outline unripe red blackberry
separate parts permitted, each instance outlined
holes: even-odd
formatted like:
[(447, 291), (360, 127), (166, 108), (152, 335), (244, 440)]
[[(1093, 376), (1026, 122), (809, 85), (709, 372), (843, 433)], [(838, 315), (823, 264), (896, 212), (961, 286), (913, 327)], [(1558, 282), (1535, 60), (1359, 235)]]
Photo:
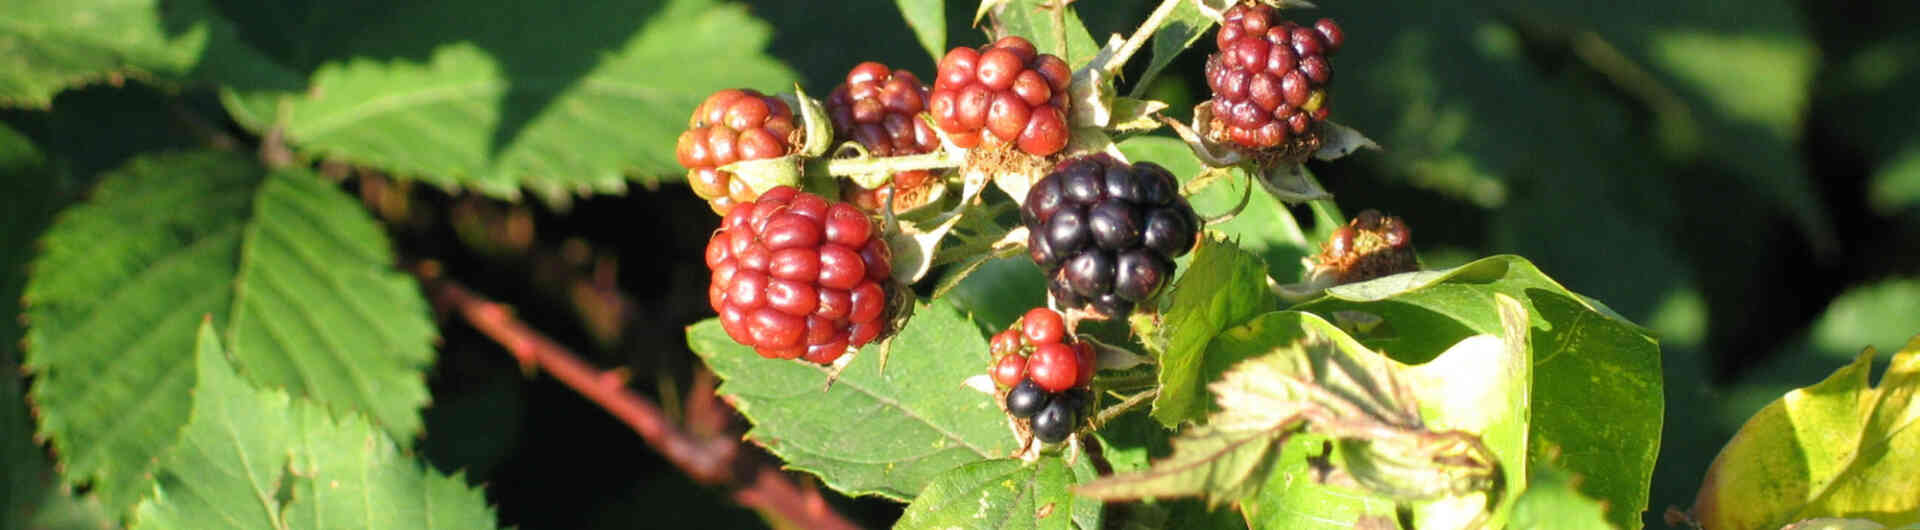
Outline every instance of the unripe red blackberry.
[(792, 110), (783, 100), (749, 89), (727, 89), (713, 93), (693, 113), (688, 122), (688, 129), (678, 139), (676, 149), (677, 161), (689, 170), (687, 179), (695, 194), (706, 200), (717, 214), (726, 215), (734, 205), (755, 200), (757, 194), (746, 182), (717, 168), (739, 161), (782, 157), (795, 150), (802, 140)]
[(879, 337), (887, 325), (888, 292), (891, 270), (890, 253), (873, 221), (847, 203), (830, 203), (818, 196), (781, 185), (752, 201), (733, 206), (707, 246), (706, 261), (712, 273), (708, 299), (730, 337), (769, 358), (800, 358), (820, 364), (830, 364), (852, 346), (863, 346)]
[(1029, 254), (1049, 276), (1049, 290), (1061, 308), (1087, 308), (1108, 318), (1125, 317), (1137, 303), (1151, 299), (1173, 276), (1173, 260), (1192, 249), (1201, 223), (1189, 204), (1177, 192), (1178, 182), (1166, 169), (1147, 161), (1129, 166), (1103, 154), (1065, 161), (1030, 188), (1021, 212), (1023, 221), (1029, 230)]
[(1328, 59), (1344, 41), (1344, 34), (1335, 21), (1322, 18), (1310, 27), (1279, 19), (1277, 10), (1263, 3), (1246, 1), (1227, 9), (1215, 39), (1219, 51), (1207, 59), (1206, 74), (1212, 93), (1213, 135), (1249, 149), (1267, 149), (1287, 143), (1292, 139), (1311, 136), (1315, 125), (1326, 118), (1329, 112), (1327, 87), (1333, 73)]
[(1383, 215), (1375, 210), (1367, 209), (1358, 214), (1346, 224), (1335, 229), (1323, 245), (1321, 253), (1314, 257), (1315, 266), (1311, 274), (1324, 277), (1336, 285), (1363, 281), (1394, 274), (1418, 270), (1418, 265), (1412, 244), (1409, 226), (1401, 218)]
[[(871, 155), (881, 157), (902, 156), (927, 153), (939, 148), (939, 139), (930, 126), (917, 116), (927, 109), (928, 88), (909, 70), (891, 70), (882, 63), (868, 61), (855, 66), (847, 75), (844, 82), (830, 94), (825, 104), (838, 138), (858, 141)], [(895, 211), (905, 211), (923, 204), (931, 197), (930, 186), (939, 184), (926, 169), (894, 173), (888, 186), (877, 189), (863, 188), (850, 181), (843, 181), (843, 197), (869, 213), (880, 210), (892, 194)]]
[(1050, 54), (1039, 54), (1031, 43), (1019, 36), (1008, 36), (979, 49), (960, 47), (950, 50), (940, 63), (929, 106), (936, 123), (957, 146), (971, 148), (986, 142), (1016, 145), (1021, 151), (1038, 156), (1052, 155), (1063, 149), (1068, 141), (1067, 111), (1070, 99), (1067, 93), (1072, 71), (1063, 60)]

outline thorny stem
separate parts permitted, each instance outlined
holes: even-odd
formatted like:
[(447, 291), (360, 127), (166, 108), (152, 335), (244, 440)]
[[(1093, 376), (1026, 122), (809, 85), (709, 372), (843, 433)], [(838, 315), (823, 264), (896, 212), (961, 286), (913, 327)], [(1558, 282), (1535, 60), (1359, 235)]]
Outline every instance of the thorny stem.
[(1158, 396), (1160, 390), (1156, 387), (1129, 396), (1121, 402), (1100, 411), (1095, 416), (1086, 428), (1093, 430), (1097, 430), (1119, 416), (1126, 413)]
[[(646, 443), (696, 481), (705, 484), (728, 484), (736, 487), (732, 496), (738, 503), (803, 528), (853, 529), (858, 527), (835, 511), (815, 489), (796, 483), (778, 469), (741, 450), (741, 444), (729, 435), (697, 437), (669, 419), (657, 404), (628, 387), (621, 371), (601, 371), (518, 319), (508, 307), (482, 297), (452, 280), (440, 278), (436, 264), (424, 263), (414, 269), (438, 307), (455, 311), (477, 330), (496, 341), (525, 367), (537, 366), (634, 429)], [(704, 399), (690, 399), (689, 408), (722, 406), (708, 393)], [(709, 419), (696, 426), (714, 427), (721, 426)], [(696, 389), (711, 389), (711, 385), (695, 384)]]
[(915, 155), (891, 157), (870, 157), (839, 159), (831, 159), (827, 161), (827, 172), (835, 176), (848, 176), (881, 173), (890, 174), (903, 171), (920, 170), (943, 169), (959, 167), (964, 160), (941, 149), (930, 153)]
[[(1107, 64), (1103, 65), (1103, 76), (1110, 77), (1116, 75), (1133, 54), (1137, 52), (1181, 2), (1193, 0), (1163, 0), (1160, 4), (1123, 44)], [(1149, 80), (1143, 79), (1138, 82), (1142, 85)]]

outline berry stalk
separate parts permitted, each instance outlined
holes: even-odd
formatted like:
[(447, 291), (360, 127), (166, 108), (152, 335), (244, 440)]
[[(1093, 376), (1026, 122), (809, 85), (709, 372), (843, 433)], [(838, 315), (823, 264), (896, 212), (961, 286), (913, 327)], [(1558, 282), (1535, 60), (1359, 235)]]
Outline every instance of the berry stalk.
[(853, 177), (863, 186), (873, 187), (885, 182), (859, 182), (857, 178), (869, 175), (881, 175), (889, 177), (896, 172), (919, 170), (931, 170), (957, 168), (964, 162), (965, 155), (954, 155), (942, 149), (928, 153), (904, 156), (882, 157), (840, 158), (824, 160), (825, 171), (832, 176)]

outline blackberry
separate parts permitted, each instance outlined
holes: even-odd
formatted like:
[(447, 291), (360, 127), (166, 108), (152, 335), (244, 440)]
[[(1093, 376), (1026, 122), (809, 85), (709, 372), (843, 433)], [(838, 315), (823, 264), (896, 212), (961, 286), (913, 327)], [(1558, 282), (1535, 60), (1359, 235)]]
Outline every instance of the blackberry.
[(1006, 407), (1009, 414), (1016, 418), (1024, 419), (1031, 418), (1045, 408), (1051, 400), (1050, 395), (1030, 380), (1023, 380), (1012, 388), (1006, 396)]
[(713, 93), (694, 111), (688, 122), (688, 129), (677, 139), (676, 154), (678, 162), (689, 170), (687, 177), (690, 186), (696, 194), (709, 202), (711, 208), (720, 215), (727, 215), (735, 205), (755, 200), (757, 194), (747, 183), (718, 168), (738, 161), (781, 157), (793, 152), (802, 142), (792, 109), (783, 100), (749, 89), (727, 89)]
[(1329, 112), (1327, 87), (1333, 74), (1327, 57), (1335, 53), (1344, 40), (1344, 34), (1335, 21), (1322, 18), (1310, 27), (1279, 19), (1276, 8), (1248, 0), (1226, 10), (1216, 40), (1219, 51), (1208, 58), (1205, 68), (1208, 84), (1212, 91), (1213, 134), (1247, 149), (1262, 150), (1286, 144), (1295, 139), (1311, 139), (1313, 126), (1326, 119)]
[(936, 123), (956, 145), (966, 148), (976, 147), (988, 139), (997, 144), (1012, 144), (1022, 151), (1037, 156), (1048, 156), (1061, 151), (1068, 142), (1067, 110), (1070, 99), (1067, 94), (1071, 71), (1066, 62), (1051, 54), (1039, 54), (1030, 42), (1018, 36), (1008, 36), (979, 49), (955, 47), (941, 59), (929, 106)]
[[(928, 153), (939, 148), (939, 138), (929, 125), (917, 116), (927, 109), (928, 88), (909, 70), (891, 70), (883, 63), (868, 61), (855, 66), (847, 75), (844, 82), (831, 93), (825, 103), (837, 137), (857, 141), (874, 156), (887, 157)], [(883, 209), (888, 197), (892, 195), (896, 212), (905, 211), (926, 203), (931, 197), (931, 186), (938, 184), (929, 170), (895, 172), (888, 186), (877, 189), (864, 188), (850, 181), (842, 181), (842, 194), (848, 201), (870, 213)]]
[(708, 298), (730, 338), (769, 358), (801, 359), (829, 365), (851, 346), (858, 347), (873, 341), (885, 330), (891, 269), (890, 254), (872, 220), (847, 203), (830, 203), (818, 196), (781, 185), (752, 201), (733, 206), (709, 241), (705, 259), (712, 273)]
[(1077, 400), (1058, 396), (1051, 400), (1031, 418), (1031, 429), (1036, 438), (1047, 443), (1061, 443), (1071, 434), (1079, 419), (1079, 412)]
[(1153, 298), (1173, 276), (1173, 259), (1187, 253), (1194, 244), (1201, 223), (1189, 204), (1177, 194), (1178, 182), (1166, 169), (1147, 161), (1129, 166), (1103, 154), (1065, 161), (1030, 188), (1021, 212), (1023, 221), (1029, 230), (1029, 256), (1046, 271), (1049, 291), (1061, 308), (1086, 308), (1110, 318), (1124, 317), (1137, 304)]

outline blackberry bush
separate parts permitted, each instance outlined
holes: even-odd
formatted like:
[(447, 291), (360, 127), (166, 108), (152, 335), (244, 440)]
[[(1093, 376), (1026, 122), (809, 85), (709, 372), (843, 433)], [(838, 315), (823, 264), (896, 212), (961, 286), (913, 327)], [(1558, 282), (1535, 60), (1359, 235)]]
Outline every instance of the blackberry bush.
[[(928, 88), (909, 70), (891, 70), (883, 63), (868, 61), (855, 66), (825, 102), (837, 138), (858, 141), (873, 156), (887, 157), (929, 153), (940, 147), (939, 138), (928, 124), (917, 117), (927, 109)], [(931, 187), (941, 183), (929, 170), (909, 170), (894, 173), (888, 185), (875, 189), (864, 188), (850, 180), (842, 181), (842, 195), (848, 201), (869, 212), (880, 210), (891, 196), (896, 211), (905, 211), (924, 204), (932, 198)]]
[(934, 120), (956, 145), (967, 148), (988, 144), (1010, 144), (1031, 155), (1048, 156), (1060, 152), (1068, 142), (1067, 109), (1071, 68), (1055, 55), (1037, 53), (1032, 43), (1018, 36), (1010, 36), (978, 49), (959, 47), (951, 49), (940, 62), (930, 106)]
[(1309, 27), (1280, 19), (1276, 9), (1263, 3), (1244, 2), (1227, 9), (1215, 40), (1219, 51), (1208, 58), (1205, 69), (1208, 85), (1212, 92), (1213, 133), (1218, 141), (1228, 141), (1251, 150), (1274, 148), (1295, 139), (1310, 139), (1315, 127), (1329, 115), (1329, 86), (1333, 74), (1328, 58), (1342, 45), (1345, 35), (1334, 20), (1322, 18)]
[(801, 135), (791, 108), (783, 100), (749, 89), (729, 89), (715, 92), (696, 108), (688, 122), (689, 129), (679, 136), (676, 147), (677, 161), (689, 170), (686, 180), (697, 195), (706, 200), (717, 214), (725, 215), (736, 205), (754, 200), (758, 194), (743, 180), (717, 168), (739, 161), (774, 158), (787, 155), (799, 145)]
[(1129, 165), (1102, 154), (1064, 161), (1030, 188), (1020, 213), (1029, 233), (1028, 246), (1030, 258), (1044, 270), (1058, 307), (1087, 309), (1106, 318), (1121, 318), (1132, 312), (1136, 304), (1152, 299), (1173, 276), (1173, 259), (1187, 253), (1193, 246), (1201, 222), (1178, 189), (1177, 180), (1165, 169), (1148, 161)]
[(708, 297), (729, 337), (768, 358), (803, 359), (819, 364), (831, 364), (851, 347), (863, 346), (881, 336), (887, 324), (888, 286), (891, 272), (890, 253), (873, 221), (847, 203), (829, 203), (821, 197), (782, 186), (769, 191), (754, 201), (734, 206), (709, 241), (705, 257), (712, 274)]

